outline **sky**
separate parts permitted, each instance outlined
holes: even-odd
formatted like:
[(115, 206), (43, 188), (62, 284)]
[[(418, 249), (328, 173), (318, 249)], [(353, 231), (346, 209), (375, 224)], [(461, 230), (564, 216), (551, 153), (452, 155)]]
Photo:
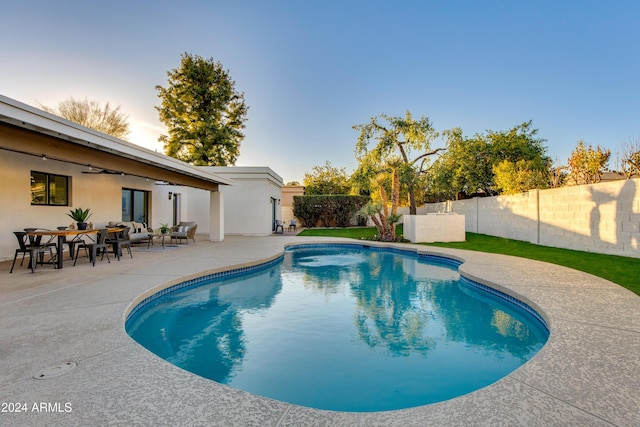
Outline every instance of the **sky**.
[[(546, 142), (547, 154), (558, 164), (565, 164), (580, 138), (590, 145), (612, 149), (612, 168), (621, 145), (640, 138), (640, 3), (636, 0), (432, 0), (340, 0), (252, 0), (155, 1), (23, 0), (3, 3), (0, 19), (0, 94), (32, 106), (52, 106), (69, 97), (108, 102), (128, 115), (132, 130), (128, 141), (162, 152), (158, 137), (166, 132), (155, 107), (161, 105), (155, 86), (168, 86), (167, 72), (179, 66), (182, 52), (221, 62), (234, 80), (236, 90), (244, 93), (249, 112), (237, 166), (269, 166), (286, 182), (303, 180), (305, 173), (328, 162), (350, 174), (358, 167), (353, 153), (359, 133), (352, 127), (379, 115), (402, 116), (409, 110), (416, 119), (426, 115), (439, 132), (459, 126), (465, 136), (510, 129), (528, 120)], [(439, 139), (433, 147), (444, 145)]]

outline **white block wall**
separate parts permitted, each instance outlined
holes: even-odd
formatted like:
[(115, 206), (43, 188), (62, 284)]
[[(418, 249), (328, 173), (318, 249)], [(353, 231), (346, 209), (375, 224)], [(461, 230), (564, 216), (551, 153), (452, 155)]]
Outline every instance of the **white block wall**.
[(481, 198), (424, 205), (423, 211), (434, 213), (448, 211), (464, 214), (466, 231), (526, 241), (547, 246), (634, 257), (640, 257), (640, 179), (633, 179), (545, 190), (533, 190), (529, 192), (515, 195)]
[(404, 226), (403, 231), (405, 238), (414, 243), (419, 242), (460, 242), (465, 241), (465, 220), (464, 215), (453, 213), (439, 213), (435, 214), (415, 215), (403, 215), (403, 222)]

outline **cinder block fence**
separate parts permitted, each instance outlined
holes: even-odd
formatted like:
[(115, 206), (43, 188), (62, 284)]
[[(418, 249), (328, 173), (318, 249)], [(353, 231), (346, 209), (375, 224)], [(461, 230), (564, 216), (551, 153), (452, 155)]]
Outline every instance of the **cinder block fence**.
[(640, 178), (587, 185), (575, 186), (544, 190), (534, 190), (516, 195), (479, 198), (430, 204), (418, 209), (418, 214), (431, 213), (454, 212), (465, 215), (465, 231), (502, 237), (555, 247), (640, 258)]

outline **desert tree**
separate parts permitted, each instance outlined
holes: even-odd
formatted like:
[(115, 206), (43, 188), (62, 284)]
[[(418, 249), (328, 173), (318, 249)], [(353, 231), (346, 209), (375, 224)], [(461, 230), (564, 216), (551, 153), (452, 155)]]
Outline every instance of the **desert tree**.
[[(397, 156), (393, 156), (387, 161), (385, 169), (372, 179), (372, 187), (377, 188), (377, 197), (362, 208), (361, 213), (370, 217), (378, 231), (380, 240), (385, 241), (396, 241), (395, 228), (401, 217), (397, 214), (400, 186), (399, 170), (405, 162)], [(391, 209), (389, 209), (389, 200), (387, 188), (390, 184), (391, 188)]]
[(355, 174), (361, 186), (384, 169), (391, 158), (396, 157), (400, 159), (401, 165), (397, 169), (401, 183), (406, 185), (409, 199), (410, 214), (416, 215), (416, 190), (421, 176), (427, 172), (429, 157), (443, 148), (432, 149), (431, 145), (439, 135), (427, 117), (423, 116), (419, 119), (414, 119), (408, 110), (404, 117), (381, 115), (371, 118), (369, 123), (352, 126), (355, 130), (359, 131), (359, 135), (355, 150), (355, 154), (358, 161), (358, 169)]

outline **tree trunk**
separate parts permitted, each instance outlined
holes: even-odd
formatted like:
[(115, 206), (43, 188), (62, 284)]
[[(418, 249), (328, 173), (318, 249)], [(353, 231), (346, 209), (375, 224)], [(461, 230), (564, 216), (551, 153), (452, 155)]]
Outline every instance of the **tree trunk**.
[(409, 205), (410, 212), (409, 210), (410, 215), (416, 215), (417, 211), (415, 195), (414, 186), (413, 184), (408, 184)]

